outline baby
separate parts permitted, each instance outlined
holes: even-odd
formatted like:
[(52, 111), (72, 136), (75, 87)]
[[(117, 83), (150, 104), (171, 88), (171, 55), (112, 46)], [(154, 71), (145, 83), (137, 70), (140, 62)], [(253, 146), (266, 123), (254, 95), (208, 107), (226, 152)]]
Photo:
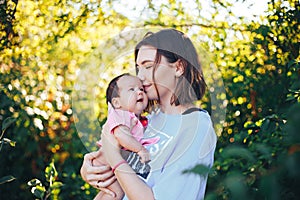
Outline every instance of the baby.
[[(123, 149), (134, 152), (138, 154), (142, 163), (148, 162), (150, 159), (150, 155), (146, 148), (142, 145), (150, 144), (156, 141), (143, 140), (144, 127), (143, 125), (147, 124), (138, 120), (137, 124), (131, 129), (131, 134), (127, 134), (123, 132), (121, 126), (125, 126), (131, 128), (130, 124), (133, 118), (139, 119), (141, 114), (147, 106), (148, 102), (148, 98), (144, 91), (142, 83), (139, 78), (126, 73), (116, 77), (110, 82), (106, 91), (106, 99), (108, 106), (108, 115), (107, 120), (104, 126), (108, 126), (108, 130), (115, 136), (119, 143), (119, 145), (123, 147)], [(116, 181), (107, 188), (112, 190), (116, 195), (115, 199), (101, 190), (94, 199), (96, 200), (100, 200), (123, 199), (124, 193), (121, 187), (117, 181)], [(103, 157), (99, 160), (94, 160), (92, 165), (101, 165), (106, 164), (105, 158)], [(101, 147), (101, 141), (97, 143)]]

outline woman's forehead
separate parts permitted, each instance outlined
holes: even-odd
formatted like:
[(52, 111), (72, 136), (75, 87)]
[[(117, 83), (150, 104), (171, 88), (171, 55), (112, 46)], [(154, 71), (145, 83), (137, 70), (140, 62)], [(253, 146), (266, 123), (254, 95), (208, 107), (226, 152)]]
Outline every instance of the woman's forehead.
[(142, 65), (146, 63), (147, 62), (153, 62), (155, 60), (157, 49), (155, 47), (149, 46), (141, 46), (141, 47), (138, 52), (136, 63), (139, 65)]

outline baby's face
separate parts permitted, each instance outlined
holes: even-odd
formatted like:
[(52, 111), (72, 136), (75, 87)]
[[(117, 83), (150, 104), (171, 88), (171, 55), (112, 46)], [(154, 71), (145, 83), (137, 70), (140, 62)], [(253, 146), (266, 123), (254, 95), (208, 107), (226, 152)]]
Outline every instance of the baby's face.
[(140, 79), (134, 76), (124, 76), (119, 79), (117, 83), (119, 90), (119, 95), (120, 109), (125, 110), (132, 112), (133, 112), (138, 115), (142, 113), (145, 108), (146, 108), (148, 103), (148, 99), (143, 87), (142, 83)]

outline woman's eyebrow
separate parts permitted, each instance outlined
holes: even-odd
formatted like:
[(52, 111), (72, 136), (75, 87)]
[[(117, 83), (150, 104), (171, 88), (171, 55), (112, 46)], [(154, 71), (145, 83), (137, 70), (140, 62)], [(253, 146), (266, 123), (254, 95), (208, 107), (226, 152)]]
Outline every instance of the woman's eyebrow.
[(143, 65), (149, 62), (155, 62), (152, 60), (146, 60), (142, 61), (143, 62), (139, 65)]

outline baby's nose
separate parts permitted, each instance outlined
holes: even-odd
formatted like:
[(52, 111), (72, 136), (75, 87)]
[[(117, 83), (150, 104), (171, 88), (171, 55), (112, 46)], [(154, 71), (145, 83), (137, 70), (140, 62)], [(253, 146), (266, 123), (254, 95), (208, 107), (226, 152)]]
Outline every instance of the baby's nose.
[(138, 96), (139, 94), (140, 96), (143, 92), (139, 89), (137, 91)]

